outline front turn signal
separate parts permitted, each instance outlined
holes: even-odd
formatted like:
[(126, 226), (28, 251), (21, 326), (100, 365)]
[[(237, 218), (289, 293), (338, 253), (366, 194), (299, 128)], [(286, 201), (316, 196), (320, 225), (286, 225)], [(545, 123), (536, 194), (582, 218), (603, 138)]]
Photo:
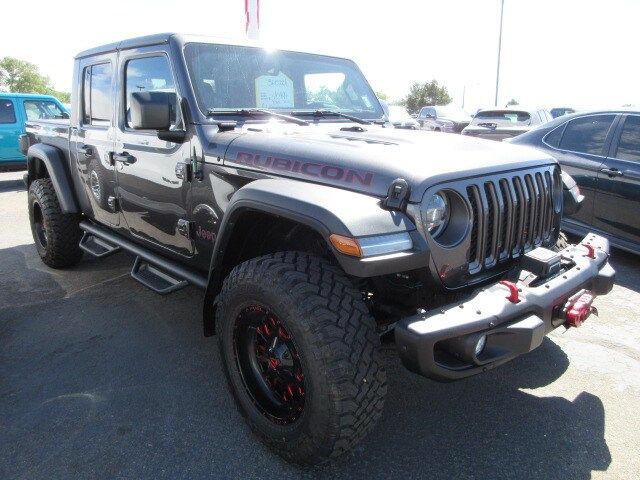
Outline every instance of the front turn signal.
[(359, 257), (363, 256), (361, 248), (357, 240), (352, 238), (336, 234), (331, 234), (329, 238), (331, 243), (339, 252), (350, 256)]

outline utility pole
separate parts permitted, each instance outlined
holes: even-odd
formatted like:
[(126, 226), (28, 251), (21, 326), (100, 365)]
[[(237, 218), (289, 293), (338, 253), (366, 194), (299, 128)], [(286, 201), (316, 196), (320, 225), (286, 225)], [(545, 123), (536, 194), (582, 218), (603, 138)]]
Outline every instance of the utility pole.
[(499, 35), (498, 49), (497, 68), (496, 80), (495, 95), (495, 101), (494, 103), (497, 108), (498, 102), (499, 80), (500, 72), (501, 50), (502, 34), (503, 24), (503, 20), (504, 0), (501, 0), (500, 26)]

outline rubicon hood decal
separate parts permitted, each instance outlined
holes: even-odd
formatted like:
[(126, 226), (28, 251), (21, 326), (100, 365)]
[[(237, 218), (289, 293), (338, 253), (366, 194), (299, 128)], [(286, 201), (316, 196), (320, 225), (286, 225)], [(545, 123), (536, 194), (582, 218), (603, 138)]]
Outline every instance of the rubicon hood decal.
[(238, 151), (235, 155), (235, 162), (262, 170), (269, 170), (302, 174), (310, 178), (320, 178), (326, 180), (366, 186), (370, 186), (373, 182), (374, 176), (374, 172), (363, 171), (351, 168), (325, 164), (317, 162), (310, 162), (257, 154), (247, 153), (249, 152)]

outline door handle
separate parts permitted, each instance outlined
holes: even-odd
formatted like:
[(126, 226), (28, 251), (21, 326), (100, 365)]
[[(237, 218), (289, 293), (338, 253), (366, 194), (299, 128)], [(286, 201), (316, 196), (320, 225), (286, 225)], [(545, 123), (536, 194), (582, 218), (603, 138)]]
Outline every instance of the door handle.
[(111, 155), (112, 166), (116, 162), (121, 163), (126, 165), (135, 163), (137, 158), (131, 155), (127, 152), (123, 152), (119, 153), (112, 152)]
[(90, 147), (86, 145), (81, 145), (83, 146), (78, 147), (78, 152), (81, 153), (87, 157), (89, 157), (93, 155), (93, 149)]
[(624, 173), (616, 168), (604, 168), (600, 170), (600, 172), (606, 174), (611, 178), (624, 176)]

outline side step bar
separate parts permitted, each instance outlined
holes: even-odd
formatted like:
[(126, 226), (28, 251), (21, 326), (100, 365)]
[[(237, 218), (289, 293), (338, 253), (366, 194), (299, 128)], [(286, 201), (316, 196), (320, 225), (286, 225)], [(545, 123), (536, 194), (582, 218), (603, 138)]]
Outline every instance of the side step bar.
[(148, 288), (161, 295), (172, 293), (185, 287), (189, 284), (187, 280), (183, 280), (177, 279), (163, 271), (159, 268), (143, 260), (138, 256), (135, 261), (131, 271), (131, 276)]
[(121, 250), (119, 246), (110, 243), (86, 231), (85, 230), (79, 245), (81, 249), (98, 258), (103, 258)]
[(128, 252), (133, 254), (137, 257), (132, 270), (132, 276), (146, 286), (159, 293), (165, 290), (169, 293), (185, 286), (181, 282), (186, 282), (202, 289), (206, 289), (208, 280), (206, 275), (189, 269), (177, 262), (155, 253), (105, 228), (86, 221), (81, 221), (79, 225), (83, 231), (105, 242), (111, 246), (116, 246)]

